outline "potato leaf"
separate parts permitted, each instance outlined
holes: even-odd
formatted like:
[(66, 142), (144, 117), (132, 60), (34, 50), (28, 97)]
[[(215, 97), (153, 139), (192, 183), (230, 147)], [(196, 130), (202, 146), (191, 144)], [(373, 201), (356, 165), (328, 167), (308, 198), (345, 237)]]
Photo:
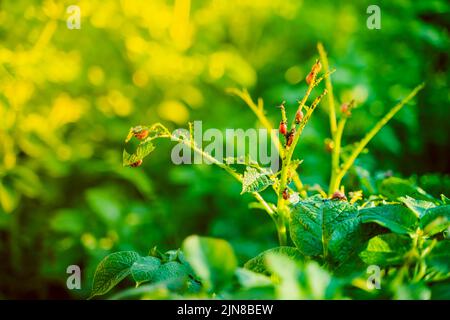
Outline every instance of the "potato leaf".
[(369, 265), (389, 266), (393, 265), (402, 264), (404, 260), (404, 255), (407, 253), (411, 246), (412, 240), (408, 237), (392, 233), (377, 236), (369, 240), (366, 250), (362, 251), (359, 255), (364, 262)]
[(409, 234), (415, 232), (416, 227), (418, 222), (418, 219), (414, 213), (403, 205), (382, 205), (384, 206), (379, 206), (360, 210), (359, 213), (363, 223), (373, 222), (378, 224), (389, 229), (393, 232), (400, 234)]
[(443, 206), (435, 207), (427, 210), (422, 217), (420, 221), (420, 226), (424, 231), (425, 234), (431, 236), (441, 232), (447, 229), (450, 225), (450, 205), (445, 205)]
[(131, 273), (131, 266), (140, 258), (138, 253), (131, 251), (122, 251), (120, 252), (112, 253), (104, 258), (97, 267), (94, 276), (92, 290), (90, 298), (91, 298), (97, 295), (103, 295), (109, 291)]
[(131, 267), (131, 273), (137, 285), (144, 283), (142, 282), (152, 281), (156, 271), (157, 271), (161, 264), (160, 259), (150, 256), (145, 257), (140, 257)]
[(301, 252), (307, 256), (320, 256), (330, 262), (342, 262), (351, 254), (355, 251), (360, 242), (361, 234), (361, 220), (358, 215), (357, 207), (344, 201), (322, 200), (306, 200), (298, 203), (292, 210), (290, 221), (290, 227), (291, 237), (294, 243)]
[(268, 173), (262, 170), (259, 170), (253, 167), (247, 166), (243, 178), (242, 186), (242, 190), (241, 194), (249, 192), (259, 192), (265, 190), (269, 186), (273, 184), (273, 180), (268, 176)]

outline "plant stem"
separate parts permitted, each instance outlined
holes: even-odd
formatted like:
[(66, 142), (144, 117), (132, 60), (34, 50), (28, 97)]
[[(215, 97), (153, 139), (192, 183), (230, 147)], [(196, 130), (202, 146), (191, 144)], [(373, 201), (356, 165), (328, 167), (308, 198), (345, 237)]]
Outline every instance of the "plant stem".
[(337, 129), (333, 137), (333, 141), (334, 145), (332, 151), (332, 163), (330, 183), (329, 192), (329, 196), (330, 196), (339, 188), (335, 188), (334, 183), (336, 179), (339, 172), (340, 155), (341, 149), (341, 144), (342, 136), (345, 125), (347, 118), (343, 117), (339, 122)]
[(357, 145), (349, 157), (341, 167), (334, 178), (331, 182), (329, 191), (331, 193), (339, 189), (341, 181), (356, 159), (370, 141), (381, 129), (397, 112), (401, 110), (403, 106), (411, 100), (418, 92), (424, 88), (424, 82), (412, 90), (409, 95), (396, 105), (380, 120), (377, 123), (365, 136)]
[[(171, 134), (168, 136), (173, 140), (178, 141), (189, 147), (194, 151), (202, 155), (205, 159), (223, 169), (241, 183), (242, 183), (242, 179), (241, 175), (237, 173), (232, 169), (228, 166), (222, 163), (198, 147), (196, 144), (181, 138), (175, 137)], [(258, 192), (251, 192), (252, 196), (262, 205), (265, 210), (271, 217), (275, 222), (275, 213), (273, 209), (269, 205)]]
[[(306, 114), (303, 119), (298, 128), (295, 132), (292, 144), (286, 148), (285, 154), (285, 158), (283, 159), (281, 172), (280, 177), (280, 186), (278, 192), (277, 206), (277, 210), (279, 222), (279, 229), (286, 229), (286, 218), (289, 212), (286, 206), (285, 201), (286, 201), (283, 197), (283, 192), (287, 185), (287, 176), (293, 153), (304, 128), (309, 120), (313, 112), (319, 103), (322, 97), (326, 94), (326, 90), (319, 97), (315, 99), (311, 106), (307, 110)], [(316, 81), (312, 81), (307, 90), (303, 98), (299, 104), (298, 110), (302, 110), (308, 98), (311, 93), (313, 88), (323, 79), (323, 77)], [(293, 124), (295, 127), (295, 118)]]
[[(284, 153), (285, 151), (280, 140), (276, 135), (272, 134), (273, 127), (270, 121), (266, 116), (264, 112), (263, 102), (262, 99), (258, 99), (258, 105), (256, 105), (250, 96), (247, 90), (229, 89), (228, 88), (228, 92), (237, 96), (241, 98), (248, 106), (252, 111), (263, 126), (269, 132), (272, 141), (275, 146), (276, 147), (281, 159), (284, 159)], [(302, 182), (297, 172), (293, 172), (293, 177), (294, 183), (297, 189), (302, 197), (306, 197), (307, 195)]]
[[(334, 138), (334, 135), (337, 129), (337, 124), (335, 106), (333, 91), (333, 89), (330, 77), (326, 77), (325, 82), (326, 88), (328, 92), (328, 106), (329, 112), (330, 126), (332, 138)], [(329, 64), (326, 51), (320, 41), (317, 46), (319, 54), (325, 73), (329, 72)]]

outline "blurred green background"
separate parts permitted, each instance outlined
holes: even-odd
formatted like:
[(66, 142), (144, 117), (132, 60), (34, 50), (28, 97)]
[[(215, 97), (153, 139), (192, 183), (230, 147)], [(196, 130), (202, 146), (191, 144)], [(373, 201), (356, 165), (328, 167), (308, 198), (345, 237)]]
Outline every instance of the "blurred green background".
[[(241, 186), (217, 168), (205, 165), (175, 166), (170, 159), (171, 142), (161, 142), (154, 154), (138, 169), (123, 168), (121, 160), (124, 139), (131, 126), (161, 121), (171, 129), (186, 126), (188, 121), (203, 120), (203, 128), (249, 128), (257, 125), (253, 114), (237, 99), (226, 94), (228, 87), (248, 88), (254, 98), (263, 96), (269, 117), (277, 124), (280, 112), (274, 107), (285, 99), (291, 113), (306, 87), (304, 79), (317, 56), (316, 43), (322, 41), (329, 54), (331, 66), (338, 70), (332, 77), (337, 104), (355, 98), (359, 106), (346, 129), (345, 142), (357, 141), (386, 111), (418, 84), (425, 80), (426, 88), (384, 128), (369, 146), (370, 152), (359, 159), (358, 164), (372, 176), (391, 169), (398, 176), (411, 177), (434, 195), (450, 191), (449, 126), (449, 2), (444, 0), (396, 1), (378, 1), (381, 11), (381, 31), (366, 28), (367, 8), (373, 1), (204, 0), (42, 1), (6, 0), (0, 5), (0, 298), (85, 298), (97, 263), (109, 252), (132, 249), (144, 254), (156, 245), (163, 250), (177, 248), (185, 236), (195, 233), (225, 238), (231, 242), (242, 262), (263, 250), (276, 245), (276, 234), (271, 221), (260, 211), (247, 209), (251, 196), (239, 196)], [(299, 171), (305, 183), (327, 187), (330, 154), (323, 147), (329, 131), (326, 111), (322, 106), (308, 125), (297, 156), (305, 160)], [(82, 290), (66, 290), (66, 267), (73, 264), (80, 265), (83, 277)], [(66, 8), (73, 3), (81, 7), (81, 30), (71, 30), (66, 27)]]

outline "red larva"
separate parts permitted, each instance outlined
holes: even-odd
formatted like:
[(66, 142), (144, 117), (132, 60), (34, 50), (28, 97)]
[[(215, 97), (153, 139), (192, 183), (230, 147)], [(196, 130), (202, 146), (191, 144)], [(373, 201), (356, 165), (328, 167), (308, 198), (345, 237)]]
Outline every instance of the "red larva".
[(138, 167), (142, 165), (143, 161), (141, 158), (140, 160), (139, 160), (135, 162), (130, 164), (131, 167)]
[(287, 126), (285, 122), (281, 121), (280, 124), (279, 128), (279, 132), (283, 135), (286, 135), (287, 133)]
[(304, 115), (302, 111), (300, 110), (298, 110), (296, 114), (295, 119), (296, 124), (299, 124), (303, 119)]
[(292, 129), (286, 137), (287, 141), (286, 140), (286, 145), (287, 147), (291, 146), (294, 138), (295, 133), (295, 129)]
[(286, 187), (283, 191), (282, 195), (284, 200), (288, 200), (289, 198), (289, 192), (287, 188)]
[(335, 192), (334, 192), (331, 198), (333, 200), (347, 200), (347, 199), (344, 193), (340, 192), (341, 191), (337, 191)]
[(134, 132), (134, 135), (137, 139), (142, 140), (146, 138), (149, 134), (149, 131), (147, 129), (143, 129), (143, 130), (136, 132)]
[(306, 83), (309, 85), (311, 85), (312, 82), (315, 76), (316, 75), (312, 72), (311, 72), (307, 75), (306, 79)]

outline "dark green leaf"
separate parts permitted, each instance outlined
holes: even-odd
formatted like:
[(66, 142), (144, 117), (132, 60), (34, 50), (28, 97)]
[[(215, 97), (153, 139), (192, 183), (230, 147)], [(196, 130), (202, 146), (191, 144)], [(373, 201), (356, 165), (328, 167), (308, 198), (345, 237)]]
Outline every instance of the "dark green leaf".
[(418, 221), (416, 215), (403, 205), (384, 205), (382, 206), (374, 207), (360, 210), (359, 213), (363, 223), (373, 222), (378, 224), (389, 229), (393, 232), (401, 234), (408, 234), (414, 232)]
[(387, 197), (391, 200), (396, 200), (400, 197), (410, 196), (410, 197), (421, 200), (427, 200), (431, 201), (435, 200), (422, 189), (416, 186), (411, 182), (407, 180), (402, 179), (395, 177), (390, 177), (384, 180), (383, 180), (379, 188), (379, 192), (383, 195)]
[(445, 240), (437, 243), (430, 253), (426, 258), (427, 264), (435, 269), (436, 271), (444, 273), (450, 273), (450, 240)]
[(307, 256), (321, 256), (333, 262), (341, 262), (347, 258), (359, 245), (359, 241), (361, 234), (360, 221), (357, 208), (345, 201), (319, 200), (306, 200), (298, 203), (292, 210), (290, 222), (290, 231), (293, 242), (302, 253)]

